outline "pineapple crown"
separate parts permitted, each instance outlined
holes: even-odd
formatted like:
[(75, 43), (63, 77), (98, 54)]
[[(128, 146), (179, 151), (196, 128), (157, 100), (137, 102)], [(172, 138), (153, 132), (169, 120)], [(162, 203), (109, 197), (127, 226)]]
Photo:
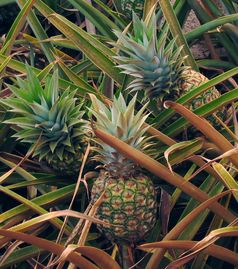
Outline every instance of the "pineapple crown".
[[(135, 112), (136, 94), (127, 105), (124, 98), (121, 93), (117, 99), (114, 95), (114, 99), (109, 108), (104, 104), (93, 95), (90, 95), (92, 103), (90, 110), (97, 120), (95, 124), (96, 127), (114, 136), (133, 147), (139, 150), (144, 151), (148, 149), (150, 145), (148, 141), (148, 137), (145, 136), (145, 133), (148, 127), (144, 125), (145, 121), (149, 114), (144, 114), (146, 108), (146, 104), (137, 112)], [(134, 162), (128, 159), (118, 152), (112, 147), (102, 142), (103, 141), (95, 140), (101, 146), (97, 148), (99, 155), (95, 158), (106, 166), (105, 167), (109, 172), (114, 173), (114, 171), (118, 177), (118, 173), (122, 176), (131, 172), (131, 168), (135, 166)]]
[(128, 89), (132, 89), (132, 91), (145, 90), (145, 97), (163, 100), (165, 96), (171, 92), (180, 91), (178, 86), (183, 77), (183, 72), (187, 67), (183, 66), (184, 57), (181, 57), (180, 53), (182, 48), (177, 48), (175, 44), (175, 38), (167, 44), (167, 40), (168, 33), (165, 31), (157, 32), (157, 19), (154, 12), (143, 21), (139, 19), (137, 15), (133, 13), (133, 34), (115, 31), (116, 36), (118, 37), (118, 41), (115, 46), (120, 49), (121, 55), (115, 57), (121, 64), (117, 66), (123, 69), (123, 73), (124, 73), (136, 78), (129, 84)]
[(42, 86), (39, 80), (28, 65), (27, 68), (27, 81), (17, 77), (17, 86), (9, 85), (8, 86), (14, 95), (5, 99), (1, 99), (2, 103), (10, 107), (9, 111), (15, 113), (14, 117), (5, 121), (5, 123), (17, 126), (17, 131), (13, 136), (22, 141), (23, 142), (30, 143), (32, 147), (37, 143), (33, 156), (38, 156), (40, 161), (46, 157), (49, 163), (54, 153), (61, 161), (65, 152), (74, 153), (74, 145), (77, 144), (83, 134), (82, 128), (87, 123), (81, 119), (84, 113), (81, 109), (81, 104), (77, 104), (78, 100), (75, 96), (76, 91), (65, 90), (60, 96), (58, 82), (58, 73), (56, 69), (51, 78), (47, 78), (44, 88)]

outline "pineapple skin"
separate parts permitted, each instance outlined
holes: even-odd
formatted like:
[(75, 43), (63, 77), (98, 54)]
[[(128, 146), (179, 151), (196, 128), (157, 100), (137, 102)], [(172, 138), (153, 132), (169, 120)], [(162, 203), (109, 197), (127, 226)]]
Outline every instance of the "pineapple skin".
[(111, 226), (98, 225), (98, 229), (106, 235), (108, 239), (133, 243), (137, 242), (144, 239), (148, 233), (153, 227), (156, 221), (157, 204), (156, 199), (156, 192), (151, 179), (141, 173), (137, 175), (129, 176), (126, 178), (121, 177), (119, 178), (112, 177), (107, 171), (102, 171), (99, 177), (93, 185), (91, 195), (92, 203), (95, 203), (102, 193), (105, 191), (102, 202), (97, 211), (96, 217), (106, 222), (111, 224)]
[[(191, 69), (190, 69), (183, 71), (183, 75), (182, 78), (179, 82), (178, 88), (179, 87), (181, 91), (181, 95), (185, 94), (190, 91), (194, 88), (199, 86), (208, 81), (210, 80), (207, 77), (200, 73)], [(216, 99), (221, 95), (219, 91), (214, 87), (212, 87), (204, 92), (200, 95), (196, 97), (189, 103), (188, 107), (192, 110), (196, 109), (203, 105), (208, 103)]]
[(45, 158), (48, 165), (51, 168), (58, 174), (65, 175), (69, 176), (76, 175), (79, 173), (82, 163), (86, 147), (86, 145), (82, 145), (75, 149), (75, 153), (66, 152), (63, 156), (63, 159), (61, 160), (55, 155), (53, 155), (51, 159)]
[(121, 8), (123, 12), (127, 17), (131, 19), (132, 17), (132, 12), (136, 13), (138, 17), (140, 17), (141, 18), (143, 14), (144, 2), (144, 0), (121, 0)]

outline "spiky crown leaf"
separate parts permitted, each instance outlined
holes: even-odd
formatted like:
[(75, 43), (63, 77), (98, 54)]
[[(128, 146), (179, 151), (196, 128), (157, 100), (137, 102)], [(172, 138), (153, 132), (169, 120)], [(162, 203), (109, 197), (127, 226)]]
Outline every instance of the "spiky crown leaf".
[[(116, 137), (125, 142), (131, 146), (139, 150), (144, 151), (148, 149), (150, 145), (148, 141), (148, 137), (145, 136), (145, 133), (148, 128), (149, 127), (144, 125), (145, 121), (149, 114), (144, 114), (146, 108), (146, 104), (137, 112), (135, 111), (136, 97), (135, 95), (128, 105), (126, 103), (121, 93), (118, 98), (114, 97), (113, 101), (110, 107), (108, 107), (99, 100), (93, 95), (90, 95), (92, 102), (92, 106), (93, 107), (89, 108), (92, 113), (96, 118), (96, 127)], [(134, 163), (126, 158), (112, 147), (106, 144), (101, 141), (97, 141), (100, 146), (98, 149), (100, 156), (99, 154), (96, 158), (105, 165), (106, 169), (115, 171), (117, 173), (123, 174), (123, 170), (128, 170), (128, 166), (134, 166)]]
[(37, 142), (37, 146), (34, 152), (34, 156), (38, 156), (40, 160), (46, 158), (50, 162), (55, 154), (61, 161), (66, 151), (74, 154), (75, 150), (74, 146), (78, 146), (78, 144), (85, 131), (86, 122), (81, 119), (84, 113), (81, 108), (81, 104), (77, 104), (77, 99), (75, 96), (75, 91), (65, 90), (60, 96), (58, 82), (58, 73), (56, 70), (52, 77), (46, 80), (44, 88), (42, 86), (39, 80), (28, 65), (27, 68), (27, 81), (17, 77), (17, 86), (8, 85), (14, 95), (8, 98), (0, 100), (2, 103), (10, 107), (9, 111), (15, 113), (14, 117), (4, 122), (19, 127), (19, 131), (13, 135), (15, 137), (23, 142), (30, 143), (33, 147)]
[(124, 70), (123, 73), (130, 75), (136, 78), (130, 83), (128, 88), (134, 91), (145, 90), (147, 97), (152, 98), (158, 98), (162, 100), (169, 92), (174, 92), (179, 91), (178, 86), (179, 80), (183, 79), (182, 72), (187, 68), (183, 66), (184, 58), (180, 56), (181, 48), (176, 47), (174, 39), (167, 44), (167, 31), (161, 31), (157, 38), (157, 20), (154, 12), (149, 18), (147, 17), (145, 21), (139, 19), (136, 14), (133, 14), (133, 34), (116, 31), (114, 32), (118, 38), (118, 42), (114, 45), (121, 50), (121, 55), (115, 57), (121, 64), (117, 66)]

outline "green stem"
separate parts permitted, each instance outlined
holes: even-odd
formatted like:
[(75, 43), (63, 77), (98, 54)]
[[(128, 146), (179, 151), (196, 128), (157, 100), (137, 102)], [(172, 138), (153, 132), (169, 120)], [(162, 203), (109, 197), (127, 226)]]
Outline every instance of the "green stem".
[(133, 266), (133, 263), (130, 257), (128, 250), (130, 247), (129, 245), (125, 243), (121, 243), (120, 245), (119, 243), (119, 247), (121, 255), (122, 260), (121, 265), (122, 265), (122, 269), (127, 269)]
[(178, 47), (182, 47), (183, 48), (181, 52), (184, 57), (186, 56), (185, 60), (184, 61), (187, 66), (191, 66), (194, 70), (199, 71), (199, 70), (193, 57), (185, 38), (182, 32), (180, 25), (171, 5), (169, 0), (160, 0), (159, 2), (164, 16), (169, 25), (170, 29), (171, 32), (174, 38), (176, 38), (176, 42)]

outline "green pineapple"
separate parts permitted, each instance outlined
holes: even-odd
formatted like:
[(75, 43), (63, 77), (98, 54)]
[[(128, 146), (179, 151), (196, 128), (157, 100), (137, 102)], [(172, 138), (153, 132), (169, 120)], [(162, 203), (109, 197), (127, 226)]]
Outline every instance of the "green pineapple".
[(122, 12), (123, 10), (123, 14), (127, 16), (127, 17), (131, 19), (132, 18), (132, 14), (133, 12), (137, 14), (140, 18), (141, 16), (142, 18), (144, 5), (144, 0), (122, 0), (120, 1)]
[(82, 118), (84, 113), (81, 108), (81, 104), (78, 104), (79, 100), (75, 96), (76, 91), (65, 90), (62, 94), (59, 93), (58, 82), (58, 73), (55, 71), (51, 79), (47, 79), (43, 88), (39, 80), (27, 65), (27, 81), (17, 77), (17, 86), (8, 85), (14, 95), (5, 99), (1, 99), (2, 103), (10, 107), (9, 111), (14, 113), (14, 117), (4, 122), (16, 126), (17, 131), (13, 136), (25, 143), (30, 144), (31, 148), (36, 147), (34, 151), (33, 156), (46, 163), (58, 173), (71, 175), (78, 173), (84, 153), (86, 141), (87, 124)]
[[(99, 229), (103, 231), (109, 239), (122, 241), (133, 242), (143, 239), (152, 228), (155, 223), (157, 207), (156, 200), (156, 193), (152, 182), (133, 161), (128, 159), (111, 147), (101, 141), (97, 141), (99, 145), (99, 154), (96, 159), (104, 164), (104, 168), (95, 182), (92, 188), (92, 203), (95, 203), (105, 189), (104, 199), (98, 209), (96, 217), (117, 226), (105, 226), (99, 225)], [(136, 95), (127, 106), (124, 99), (121, 94), (118, 99), (114, 98), (112, 105), (108, 108), (91, 94), (92, 104), (92, 114), (97, 118), (96, 127), (120, 139), (135, 148), (143, 151), (149, 148), (149, 143), (145, 135), (147, 128), (143, 125), (148, 115), (143, 115), (145, 110), (145, 106), (136, 114), (135, 109)]]
[[(121, 55), (116, 57), (121, 64), (118, 66), (123, 69), (123, 72), (135, 78), (130, 84), (128, 88), (134, 91), (144, 90), (145, 96), (149, 99), (156, 99), (159, 110), (163, 108), (163, 102), (166, 100), (172, 100), (174, 101), (193, 88), (198, 86), (208, 80), (205, 76), (200, 73), (193, 70), (189, 67), (184, 65), (184, 57), (181, 57), (181, 48), (177, 48), (175, 44), (175, 40), (173, 40), (168, 44), (166, 44), (166, 34), (160, 35), (157, 41), (156, 17), (155, 14), (143, 21), (133, 14), (133, 35), (114, 31), (120, 41), (115, 45), (121, 50)], [(217, 89), (214, 87), (195, 98), (189, 105), (190, 109), (194, 109), (206, 103), (219, 97), (220, 95)]]

